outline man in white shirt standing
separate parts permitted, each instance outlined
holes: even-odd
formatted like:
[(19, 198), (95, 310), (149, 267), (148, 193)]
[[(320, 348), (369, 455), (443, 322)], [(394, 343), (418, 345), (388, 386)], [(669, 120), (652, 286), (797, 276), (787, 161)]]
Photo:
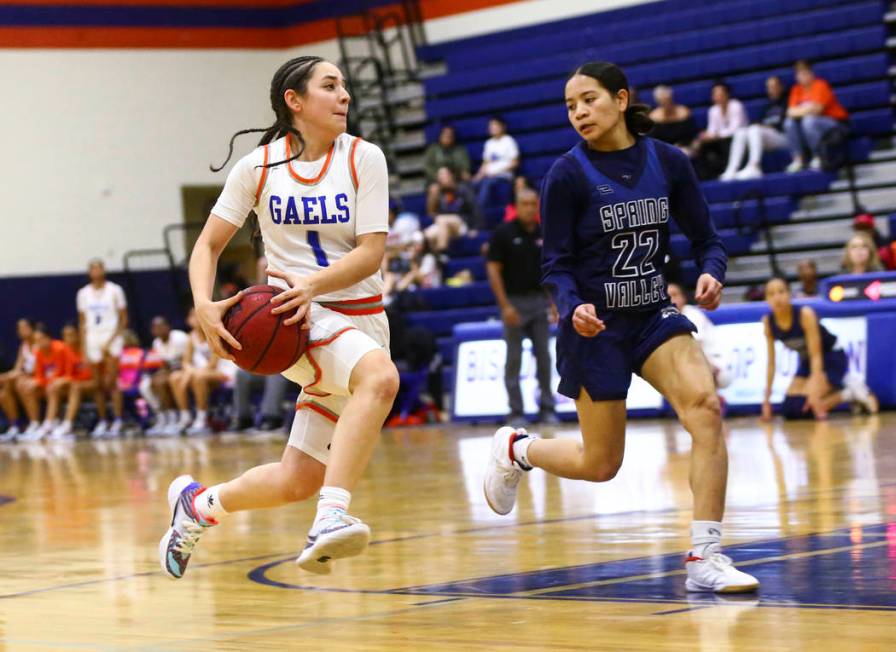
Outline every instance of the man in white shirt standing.
[(493, 226), (499, 224), (503, 218), (505, 208), (512, 198), (512, 182), (514, 174), (519, 165), (519, 151), (516, 141), (507, 133), (506, 124), (502, 118), (494, 116), (489, 119), (488, 128), (490, 137), (484, 144), (482, 163), (473, 180), (477, 185), (477, 202), (487, 224)]
[[(97, 379), (96, 402), (99, 420), (91, 435), (95, 438), (120, 435), (122, 427), (123, 397), (118, 387), (119, 357), (123, 348), (122, 334), (127, 326), (128, 319), (126, 298), (120, 286), (107, 280), (103, 260), (94, 259), (89, 262), (88, 271), (90, 283), (78, 291), (76, 301), (79, 318), (80, 339), (85, 357), (91, 367), (93, 377)], [(114, 420), (110, 426), (107, 420), (107, 401), (110, 396), (112, 400)]]

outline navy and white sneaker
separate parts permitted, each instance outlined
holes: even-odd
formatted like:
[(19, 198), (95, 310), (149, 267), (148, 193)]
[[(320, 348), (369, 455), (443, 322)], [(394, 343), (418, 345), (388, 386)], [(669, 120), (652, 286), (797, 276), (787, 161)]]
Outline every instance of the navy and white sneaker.
[(360, 520), (340, 510), (333, 510), (313, 526), (308, 535), (305, 548), (296, 560), (296, 564), (304, 570), (317, 574), (331, 574), (333, 560), (355, 556), (364, 551), (368, 545), (371, 533), (370, 528)]
[(194, 497), (206, 488), (187, 474), (177, 477), (168, 487), (168, 503), (172, 513), (171, 526), (159, 542), (159, 559), (162, 570), (172, 579), (180, 579), (185, 572), (192, 553), (199, 539), (206, 530), (217, 523), (203, 518), (195, 511), (193, 503)]

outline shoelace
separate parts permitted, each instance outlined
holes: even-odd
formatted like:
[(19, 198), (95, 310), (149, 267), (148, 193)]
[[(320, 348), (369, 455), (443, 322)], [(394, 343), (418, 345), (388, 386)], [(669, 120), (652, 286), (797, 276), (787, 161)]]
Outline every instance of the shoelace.
[(181, 522), (183, 529), (180, 533), (180, 540), (174, 549), (184, 555), (191, 554), (196, 544), (206, 528), (193, 520), (185, 520)]
[(361, 523), (360, 519), (356, 518), (341, 510), (333, 510), (326, 514), (319, 522), (319, 526), (314, 534), (316, 534), (333, 527), (346, 524), (351, 525)]

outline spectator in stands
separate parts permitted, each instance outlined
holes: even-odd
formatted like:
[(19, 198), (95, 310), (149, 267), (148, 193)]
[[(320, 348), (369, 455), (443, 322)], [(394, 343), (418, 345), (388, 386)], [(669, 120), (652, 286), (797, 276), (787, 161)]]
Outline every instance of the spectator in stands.
[(470, 180), (470, 159), (466, 148), (456, 142), (456, 133), (454, 127), (449, 125), (443, 125), (440, 131), (438, 141), (429, 145), (424, 154), (424, 169), (427, 187), (436, 182), (439, 169), (444, 167), (450, 169), (460, 184)]
[(434, 223), (425, 229), (424, 234), (433, 252), (442, 253), (447, 249), (451, 241), (477, 229), (479, 220), (477, 208), (469, 191), (466, 187), (458, 185), (452, 172), (447, 168), (441, 168), (438, 173), (437, 182), (429, 191), (427, 206)]
[(262, 389), (262, 397), (259, 410), (259, 417), (258, 430), (262, 432), (272, 432), (283, 427), (283, 402), (290, 383), (286, 378), (279, 374), (263, 376), (250, 373), (241, 369), (237, 368), (234, 382), (233, 401), (233, 408), (234, 414), (230, 429), (234, 431), (239, 431), (256, 426), (256, 420), (250, 410), (250, 400), (252, 392)]
[[(514, 180), (513, 193), (513, 201), (506, 206), (503, 221), (505, 223), (514, 221), (517, 217), (516, 202), (518, 194), (524, 190), (537, 190), (528, 178), (522, 175), (518, 175)], [(540, 211), (536, 215), (536, 221), (540, 224), (541, 220)]]
[[(210, 393), (219, 386), (233, 383), (236, 373), (236, 366), (232, 361), (220, 358), (213, 354), (204, 334), (198, 325), (193, 308), (187, 314), (187, 325), (191, 328), (182, 358), (181, 368), (170, 373), (169, 378), (170, 389), (180, 414), (179, 420), (174, 424), (169, 425), (166, 435), (177, 436), (183, 433), (192, 436), (209, 434), (211, 430), (208, 421), (208, 406)], [(189, 409), (189, 394), (192, 390), (197, 416), (193, 419)]]
[(649, 114), (654, 123), (650, 136), (667, 143), (686, 149), (693, 143), (699, 131), (689, 108), (683, 105), (675, 103), (672, 87), (660, 85), (654, 89), (654, 100), (657, 106)]
[(694, 166), (699, 178), (704, 180), (717, 178), (723, 171), (729, 156), (729, 152), (733, 136), (737, 130), (748, 126), (748, 118), (743, 105), (740, 101), (731, 97), (728, 85), (722, 81), (718, 81), (713, 84), (711, 93), (712, 105), (709, 110), (707, 129), (699, 134), (694, 146)]
[[(52, 339), (47, 328), (42, 324), (37, 324), (34, 329), (35, 363), (33, 376), (22, 386), (21, 397), (29, 415), (39, 415), (40, 401), (47, 397), (47, 390), (52, 381), (62, 376), (64, 372), (66, 359), (66, 347), (63, 341)], [(18, 437), (19, 441), (39, 441), (53, 429), (46, 420), (35, 427), (29, 426), (28, 430)], [(32, 418), (32, 425), (38, 420)]]
[(536, 220), (538, 209), (538, 194), (531, 189), (522, 189), (517, 194), (517, 220), (498, 227), (492, 235), (488, 249), (487, 272), (490, 284), (501, 312), (507, 349), (504, 378), (510, 409), (510, 421), (520, 421), (523, 416), (523, 402), (519, 381), (522, 356), (522, 339), (527, 336), (531, 341), (537, 365), (537, 374), (540, 391), (540, 421), (555, 421), (553, 390), (551, 386), (551, 360), (548, 348), (549, 332), (549, 312), (553, 307), (541, 285), (541, 229)]
[(485, 142), (482, 158), (482, 164), (473, 179), (478, 185), (477, 204), (488, 224), (497, 223), (503, 214), (504, 207), (510, 194), (513, 176), (519, 165), (520, 152), (515, 139), (507, 133), (506, 124), (501, 117), (493, 116), (488, 122), (489, 139)]
[(862, 274), (871, 272), (882, 271), (883, 267), (878, 256), (877, 250), (871, 237), (866, 232), (856, 231), (844, 246), (841, 268), (846, 274)]
[(673, 305), (686, 317), (693, 323), (697, 330), (693, 335), (700, 344), (704, 354), (711, 367), (717, 388), (723, 388), (728, 386), (732, 380), (727, 362), (714, 331), (715, 326), (702, 309), (697, 306), (689, 304), (687, 295), (683, 287), (677, 283), (672, 282), (667, 284), (667, 293)]
[(876, 227), (874, 216), (871, 214), (863, 211), (854, 218), (853, 223), (853, 228), (854, 232), (864, 232), (871, 238), (876, 248), (881, 264), (884, 269), (891, 270), (896, 269), (896, 247), (882, 235)]
[(133, 330), (127, 329), (122, 333), (124, 347), (119, 358), (119, 371), (118, 386), (120, 391), (129, 393), (138, 391), (141, 374), (143, 368), (146, 352), (140, 345), (139, 339)]
[(151, 353), (147, 355), (147, 367), (153, 371), (142, 379), (140, 389), (141, 394), (153, 410), (157, 420), (147, 435), (168, 435), (169, 428), (177, 425), (179, 420), (169, 385), (170, 373), (181, 368), (183, 356), (189, 337), (185, 332), (171, 328), (167, 318), (158, 315), (151, 322), (151, 332), (154, 337)]
[(390, 251), (399, 251), (405, 248), (410, 244), (422, 233), (420, 221), (417, 215), (411, 212), (401, 210), (400, 200), (390, 197), (389, 204), (389, 230), (386, 241), (387, 257)]
[[(80, 405), (80, 393), (83, 388), (95, 391), (98, 385), (93, 376), (91, 366), (82, 355), (82, 345), (79, 338), (79, 329), (72, 324), (65, 324), (62, 332), (65, 349), (64, 367), (62, 373), (47, 385), (47, 407), (44, 425), (44, 435), (56, 440), (73, 439), (73, 427)], [(68, 400), (64, 418), (61, 423), (57, 419), (63, 396)], [(107, 431), (101, 435), (92, 435), (98, 437), (114, 434)]]
[(826, 134), (832, 130), (841, 127), (848, 119), (848, 112), (839, 102), (828, 82), (815, 76), (809, 61), (799, 59), (794, 66), (796, 84), (792, 87), (789, 95), (787, 117), (783, 126), (794, 159), (786, 171), (794, 172), (804, 169), (806, 159), (810, 159), (809, 168), (821, 170), (822, 162), (819, 156), (819, 147)]
[(818, 296), (818, 273), (816, 264), (814, 260), (808, 258), (800, 261), (797, 267), (797, 273), (801, 283), (801, 287), (796, 293), (796, 298), (808, 298)]
[[(0, 434), (0, 443), (14, 441), (21, 432), (18, 426), (20, 415), (18, 402), (19, 394), (17, 387), (27, 381), (32, 375), (34, 370), (35, 356), (33, 348), (34, 329), (35, 325), (31, 319), (21, 318), (17, 322), (17, 335), (20, 341), (16, 360), (13, 367), (8, 371), (0, 374), (0, 407), (4, 413), (8, 422), (6, 431)], [(38, 416), (34, 415), (31, 420), (36, 426)]]
[[(767, 102), (759, 122), (737, 129), (733, 136), (727, 168), (720, 178), (724, 180), (741, 180), (762, 177), (761, 161), (764, 151), (783, 149), (788, 148), (788, 142), (783, 132), (787, 111), (787, 99), (782, 81), (779, 76), (772, 76), (766, 79)], [(741, 170), (740, 166), (748, 149), (748, 155), (746, 164)]]

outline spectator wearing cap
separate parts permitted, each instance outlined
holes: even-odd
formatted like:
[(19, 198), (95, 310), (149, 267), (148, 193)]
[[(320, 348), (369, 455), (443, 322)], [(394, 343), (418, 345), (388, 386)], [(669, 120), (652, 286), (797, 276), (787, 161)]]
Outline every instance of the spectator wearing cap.
[(896, 269), (896, 248), (893, 243), (887, 241), (876, 227), (875, 218), (869, 213), (861, 213), (853, 219), (853, 231), (867, 234), (871, 239), (877, 249), (878, 256), (883, 267), (888, 270), (892, 270)]
[(811, 158), (809, 168), (821, 170), (822, 164), (819, 154), (819, 147), (825, 135), (847, 121), (849, 116), (846, 110), (838, 101), (830, 85), (826, 80), (816, 77), (810, 63), (805, 60), (798, 60), (794, 66), (796, 82), (791, 89), (788, 102), (787, 118), (784, 124), (784, 130), (794, 159), (787, 168), (787, 172), (794, 172), (804, 169), (807, 155)]

